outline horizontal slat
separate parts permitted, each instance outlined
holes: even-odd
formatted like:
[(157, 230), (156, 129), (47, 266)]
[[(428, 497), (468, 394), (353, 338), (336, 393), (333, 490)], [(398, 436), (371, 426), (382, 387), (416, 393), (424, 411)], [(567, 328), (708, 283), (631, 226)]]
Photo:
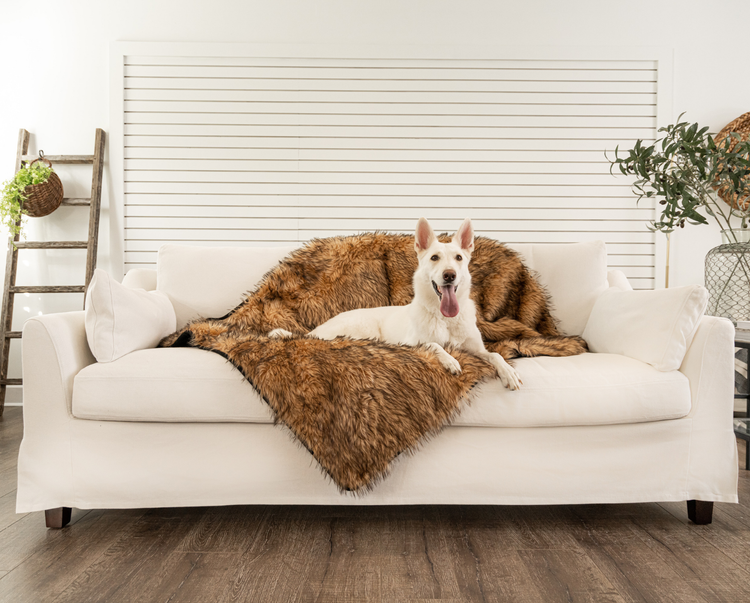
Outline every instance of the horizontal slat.
[(470, 139), (452, 138), (430, 138), (426, 137), (410, 138), (359, 138), (355, 137), (337, 138), (325, 138), (320, 136), (302, 137), (263, 136), (257, 137), (202, 135), (198, 136), (186, 134), (171, 136), (152, 133), (148, 135), (127, 135), (124, 140), (126, 147), (160, 147), (233, 149), (238, 148), (261, 149), (300, 149), (301, 152), (308, 149), (347, 150), (419, 150), (442, 151), (532, 151), (564, 151), (569, 152), (586, 151), (604, 154), (606, 150), (613, 152), (617, 144), (626, 149), (622, 140), (592, 140), (587, 138), (543, 139), (475, 138)]
[(85, 286), (81, 285), (82, 286), (14, 286), (9, 289), (13, 293), (81, 293), (85, 291)]
[[(332, 217), (320, 218), (301, 217), (297, 218), (234, 217), (198, 216), (192, 217), (125, 217), (125, 230), (144, 229), (177, 230), (182, 229), (205, 230), (242, 230), (289, 229), (324, 230), (333, 229), (344, 232), (352, 232), (362, 227), (365, 218), (368, 230), (397, 231), (413, 229), (417, 218), (399, 217), (339, 218)], [(645, 232), (644, 220), (551, 220), (539, 219), (525, 220), (521, 219), (513, 220), (511, 225), (508, 220), (474, 219), (477, 231), (509, 230), (532, 231), (536, 230), (540, 232), (568, 230), (579, 232)], [(458, 218), (446, 218), (442, 217), (432, 217), (430, 222), (435, 230), (446, 230), (455, 229)]]
[(50, 241), (46, 242), (19, 242), (15, 244), (18, 249), (85, 249), (88, 245), (87, 241)]
[(625, 82), (629, 83), (656, 82), (656, 71), (651, 67), (618, 70), (592, 65), (585, 69), (568, 68), (558, 65), (530, 69), (518, 64), (512, 67), (505, 66), (501, 63), (489, 64), (471, 68), (464, 65), (407, 66), (365, 65), (354, 66), (350, 64), (297, 66), (285, 61), (276, 64), (240, 66), (158, 65), (141, 65), (125, 64), (124, 77), (179, 78), (240, 79), (308, 80), (329, 79), (350, 81), (373, 80), (442, 81), (446, 80), (473, 81), (505, 81), (535, 83), (572, 82), (584, 83), (591, 82)]
[[(49, 160), (52, 164), (93, 164), (94, 159), (94, 155), (44, 155), (45, 159)], [(23, 155), (22, 157), (23, 161), (31, 161), (38, 159), (38, 155)]]
[[(300, 216), (310, 218), (335, 220), (342, 219), (366, 220), (371, 219), (404, 219), (416, 221), (426, 213), (428, 218), (432, 215), (439, 215), (441, 219), (463, 220), (469, 210), (472, 218), (477, 224), (484, 220), (535, 220), (540, 219), (566, 221), (632, 221), (643, 222), (653, 217), (653, 209), (632, 207), (627, 209), (581, 208), (563, 206), (547, 208), (542, 211), (536, 208), (522, 207), (502, 207), (468, 208), (464, 205), (453, 207), (417, 207), (399, 206), (399, 213), (395, 214), (392, 207), (374, 206), (341, 207), (309, 206), (294, 204), (287, 206), (276, 205), (258, 206), (237, 205), (220, 208), (221, 216), (226, 219), (246, 219)], [(212, 205), (129, 205), (125, 206), (125, 217), (130, 218), (140, 217), (146, 220), (150, 218), (215, 217), (218, 212), (217, 207)]]
[[(304, 241), (318, 237), (336, 236), (357, 234), (350, 229), (335, 229), (331, 228), (308, 230), (274, 230), (246, 228), (208, 230), (204, 228), (186, 229), (171, 228), (162, 229), (125, 228), (125, 238), (129, 240), (200, 241), (265, 241), (269, 240), (280, 241)], [(574, 243), (572, 242), (602, 240), (615, 243), (650, 243), (654, 236), (648, 231), (622, 232), (559, 230), (549, 231), (532, 228), (526, 230), (483, 230), (484, 234), (505, 242), (522, 242), (537, 241)], [(394, 229), (393, 232), (413, 233), (413, 225), (400, 231)], [(361, 230), (366, 233), (370, 228)], [(452, 223), (451, 228), (456, 228)]]
[(413, 196), (429, 196), (436, 198), (443, 196), (474, 197), (484, 196), (491, 197), (528, 195), (529, 196), (544, 196), (548, 194), (567, 196), (597, 196), (601, 197), (618, 196), (625, 197), (631, 192), (629, 186), (619, 185), (613, 180), (613, 184), (604, 186), (582, 185), (565, 186), (558, 184), (543, 185), (523, 184), (488, 185), (414, 184), (384, 184), (312, 183), (303, 184), (287, 183), (243, 183), (159, 182), (125, 182), (125, 193), (167, 193), (245, 195), (251, 194), (270, 195), (385, 195), (406, 197)]
[(584, 176), (587, 185), (600, 187), (613, 186), (621, 189), (625, 181), (608, 173), (552, 173), (516, 173), (470, 172), (368, 171), (364, 173), (351, 171), (258, 171), (141, 170), (131, 170), (125, 175), (129, 183), (193, 183), (238, 184), (274, 183), (321, 184), (390, 185), (454, 185), (477, 186), (502, 185), (571, 186), (579, 184)]
[[(302, 245), (306, 241), (288, 238), (285, 240), (270, 238), (262, 240), (258, 238), (249, 238), (233, 241), (213, 239), (206, 237), (199, 239), (190, 240), (190, 245), (213, 247), (226, 245), (244, 247), (272, 245)], [(607, 239), (603, 234), (597, 240), (603, 240), (607, 243), (608, 257), (612, 254), (625, 257), (654, 256), (654, 245), (652, 241), (642, 243), (632, 242), (618, 242)], [(140, 239), (126, 238), (125, 243), (125, 251), (129, 253), (156, 253), (162, 244), (172, 241), (169, 231), (149, 232), (149, 237)], [(511, 241), (503, 234), (491, 236), (502, 243), (527, 244), (540, 244), (556, 242), (547, 239), (534, 237), (533, 234), (523, 237), (515, 237), (515, 241)], [(570, 240), (565, 242), (571, 243), (576, 241)], [(481, 236), (489, 236), (483, 232)], [(411, 230), (406, 234), (413, 234)]]
[(601, 141), (600, 148), (633, 143), (638, 139), (648, 139), (654, 132), (648, 129), (589, 128), (585, 133), (575, 129), (553, 128), (474, 127), (456, 126), (433, 126), (353, 125), (337, 125), (333, 124), (309, 125), (280, 124), (266, 125), (240, 125), (193, 124), (180, 122), (171, 124), (125, 124), (124, 129), (125, 136), (178, 136), (263, 137), (337, 138), (394, 139), (429, 138), (473, 140), (491, 139), (540, 141), (584, 139), (588, 141)]
[(519, 118), (515, 116), (493, 115), (463, 115), (439, 114), (433, 115), (399, 114), (388, 112), (376, 114), (350, 113), (326, 113), (320, 114), (292, 112), (288, 113), (231, 113), (227, 112), (207, 113), (159, 111), (155, 112), (125, 112), (125, 124), (162, 124), (252, 126), (281, 126), (336, 127), (345, 126), (361, 128), (368, 127), (398, 127), (421, 128), (431, 127), (448, 128), (483, 128), (504, 131), (514, 134), (527, 129), (549, 130), (553, 138), (562, 133), (570, 135), (572, 131), (581, 131), (601, 137), (634, 136), (643, 138), (652, 135), (655, 122), (654, 118), (621, 119), (605, 118), (588, 122), (586, 117), (569, 117), (545, 118), (533, 117)]
[(559, 208), (588, 209), (640, 209), (653, 210), (653, 200), (644, 200), (637, 205), (635, 196), (628, 190), (621, 196), (602, 197), (599, 191), (588, 191), (583, 195), (565, 195), (563, 190), (550, 189), (545, 196), (521, 195), (453, 196), (447, 194), (437, 195), (379, 195), (375, 194), (343, 195), (299, 195), (295, 193), (286, 195), (272, 193), (267, 195), (199, 194), (189, 192), (181, 194), (167, 193), (130, 193), (125, 196), (125, 206), (186, 206), (230, 207), (247, 206), (251, 210), (255, 207), (297, 207), (346, 208), (415, 208), (438, 209), (455, 207), (468, 209), (489, 208), (523, 208), (544, 210)]
[(236, 217), (220, 217), (210, 216), (188, 217), (152, 217), (125, 217), (125, 230), (136, 229), (162, 229), (166, 230), (181, 229), (210, 230), (218, 229), (263, 230), (293, 229), (297, 228), (298, 218)]
[(276, 160), (264, 159), (246, 160), (226, 159), (126, 159), (124, 163), (126, 171), (131, 172), (143, 171), (169, 174), (187, 171), (194, 173), (210, 173), (223, 174), (256, 172), (261, 173), (291, 172), (300, 174), (313, 173), (345, 172), (362, 174), (373, 173), (461, 174), (563, 174), (571, 176), (604, 175), (610, 177), (610, 164), (604, 161), (594, 163), (546, 162), (509, 162), (455, 161), (372, 161), (337, 160), (322, 161), (312, 160)]
[(90, 206), (91, 200), (90, 198), (63, 198), (62, 205), (67, 206)]
[(607, 253), (608, 264), (611, 269), (621, 269), (625, 267), (653, 267), (654, 260), (653, 253), (635, 254), (616, 254), (612, 253), (612, 249), (608, 247), (608, 255)]
[(209, 230), (198, 228), (200, 229), (125, 229), (125, 237), (126, 241), (130, 240), (176, 242), (193, 244), (193, 241), (259, 242), (276, 241), (298, 242), (298, 232), (297, 228), (286, 230), (250, 229), (238, 230)]
[(617, 81), (542, 81), (524, 80), (438, 78), (430, 79), (399, 78), (381, 79), (361, 78), (357, 79), (261, 77), (256, 78), (208, 77), (165, 77), (125, 76), (124, 89), (139, 89), (226, 90), (270, 90), (294, 92), (300, 91), (371, 91), (406, 92), (486, 92), (502, 93), (509, 96), (550, 98), (549, 102), (572, 102), (566, 96), (578, 98), (583, 102), (591, 102), (587, 96), (596, 95), (607, 96), (611, 103), (624, 104), (635, 103), (642, 104), (651, 103), (656, 92), (656, 82), (648, 81), (621, 82)]
[(216, 101), (195, 101), (188, 98), (181, 100), (125, 100), (126, 117), (135, 122), (135, 116), (148, 114), (159, 115), (167, 114), (208, 116), (212, 114), (241, 116), (285, 115), (324, 116), (408, 116), (413, 118), (427, 116), (435, 117), (458, 116), (504, 120), (500, 123), (515, 121), (518, 125), (584, 127), (603, 125), (608, 127), (655, 126), (655, 112), (643, 114), (633, 112), (632, 107), (620, 107), (603, 114), (557, 110), (548, 114), (539, 110), (531, 110), (526, 106), (510, 106), (488, 103), (439, 103), (423, 102), (399, 103), (349, 102), (308, 102)]
[(166, 55), (152, 56), (148, 55), (126, 56), (124, 64), (130, 66), (142, 65), (225, 66), (242, 66), (246, 67), (269, 66), (279, 66), (321, 68), (350, 68), (354, 67), (401, 68), (479, 69), (541, 69), (603, 71), (656, 71), (657, 65), (655, 60), (645, 59), (602, 58), (596, 55), (583, 58), (536, 58), (531, 60), (527, 57), (511, 57), (505, 56), (498, 58), (486, 57), (483, 52), (481, 57), (422, 58), (402, 58), (364, 57), (360, 56), (343, 58), (324, 56), (267, 57), (257, 56), (186, 56)]
[(7, 331), (4, 336), (8, 339), (20, 339), (22, 336), (22, 331)]
[(328, 104), (346, 104), (385, 107), (392, 104), (395, 114), (409, 111), (397, 111), (401, 107), (411, 105), (430, 106), (439, 112), (445, 105), (466, 107), (487, 106), (504, 114), (523, 115), (611, 115), (656, 116), (656, 103), (634, 104), (631, 98), (620, 104), (613, 102), (608, 98), (606, 103), (594, 102), (571, 102), (570, 98), (557, 103), (539, 102), (524, 102), (516, 97), (508, 98), (501, 92), (486, 92), (448, 91), (444, 92), (400, 91), (323, 91), (299, 90), (291, 97), (288, 91), (266, 90), (231, 90), (215, 89), (195, 90), (150, 88), (146, 89), (125, 89), (124, 94), (125, 102), (136, 101), (156, 102), (160, 101), (181, 102), (196, 102), (241, 103), (246, 111), (261, 103), (272, 103), (280, 112), (285, 105), (302, 109), (315, 103)]
[(554, 164), (598, 164), (610, 167), (602, 149), (594, 151), (554, 150), (499, 150), (493, 149), (475, 150), (445, 149), (338, 149), (246, 148), (217, 148), (201, 146), (183, 147), (151, 147), (126, 147), (125, 152), (126, 167), (139, 165), (131, 162), (145, 160), (178, 161), (275, 161), (300, 162), (300, 167), (305, 170), (306, 162), (323, 161), (358, 162), (390, 162), (396, 164), (416, 162), (465, 163), (480, 162), (517, 165)]
[(655, 268), (652, 266), (621, 266), (616, 268), (622, 271), (628, 279), (639, 279), (646, 278), (651, 279), (655, 278)]
[(21, 378), (8, 378), (6, 379), (0, 379), (0, 385), (22, 385), (22, 382), (23, 383)]

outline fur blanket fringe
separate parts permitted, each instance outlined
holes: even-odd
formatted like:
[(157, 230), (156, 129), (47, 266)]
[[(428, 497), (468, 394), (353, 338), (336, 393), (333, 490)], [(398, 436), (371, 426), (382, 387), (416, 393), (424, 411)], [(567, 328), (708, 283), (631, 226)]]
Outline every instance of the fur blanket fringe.
[[(306, 333), (338, 313), (357, 308), (408, 304), (413, 294), (411, 279), (417, 265), (412, 236), (372, 233), (363, 235), (316, 240), (289, 255), (267, 275), (245, 301), (223, 318), (196, 320), (161, 342), (161, 347), (195, 347), (219, 353), (237, 367), (273, 410), (276, 422), (287, 426), (342, 491), (366, 492), (386, 475), (393, 460), (402, 452), (413, 452), (428, 438), (436, 434), (455, 417), (477, 383), (495, 376), (493, 367), (474, 356), (458, 350), (448, 350), (461, 364), (462, 372), (454, 376), (444, 369), (430, 351), (418, 347), (396, 346), (376, 341), (340, 338), (331, 342), (304, 337)], [(514, 252), (494, 240), (477, 237), (470, 267), (472, 275), (472, 297), (477, 307), (478, 324), (488, 350), (500, 352), (505, 358), (543, 355), (568, 356), (586, 351), (585, 341), (577, 337), (561, 337), (550, 314), (548, 297)], [(296, 334), (293, 339), (270, 339), (265, 335), (274, 328), (284, 328)]]

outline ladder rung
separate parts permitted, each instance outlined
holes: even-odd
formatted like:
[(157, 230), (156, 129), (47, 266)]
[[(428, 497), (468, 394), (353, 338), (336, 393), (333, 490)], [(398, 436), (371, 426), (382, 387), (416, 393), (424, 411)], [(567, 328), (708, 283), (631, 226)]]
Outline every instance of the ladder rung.
[(90, 206), (91, 200), (90, 198), (63, 198), (61, 205), (66, 206)]
[(49, 242), (18, 242), (15, 244), (17, 249), (86, 249), (89, 244), (85, 241), (51, 241)]
[(8, 339), (19, 339), (23, 336), (21, 331), (9, 331), (5, 333), (5, 338)]
[[(54, 163), (65, 164), (93, 164), (94, 160), (94, 155), (45, 155), (44, 157), (54, 164)], [(23, 155), (22, 159), (25, 163), (39, 158), (37, 155)]]
[(22, 385), (22, 379), (18, 378), (14, 379), (0, 379), (0, 385)]
[(13, 293), (81, 293), (85, 291), (85, 287), (83, 284), (79, 286), (14, 286), (10, 287), (10, 292)]

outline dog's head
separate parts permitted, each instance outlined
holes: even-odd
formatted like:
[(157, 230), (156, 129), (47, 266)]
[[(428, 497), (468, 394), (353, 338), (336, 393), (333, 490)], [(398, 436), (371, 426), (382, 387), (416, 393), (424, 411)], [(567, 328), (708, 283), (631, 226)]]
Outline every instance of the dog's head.
[(434, 295), (440, 306), (440, 312), (447, 317), (455, 317), (460, 312), (459, 299), (468, 299), (471, 280), (468, 266), (474, 246), (474, 236), (471, 220), (466, 218), (448, 244), (439, 242), (427, 220), (420, 217), (415, 234), (415, 247), (419, 264), (414, 278), (415, 294), (418, 287), (422, 296)]

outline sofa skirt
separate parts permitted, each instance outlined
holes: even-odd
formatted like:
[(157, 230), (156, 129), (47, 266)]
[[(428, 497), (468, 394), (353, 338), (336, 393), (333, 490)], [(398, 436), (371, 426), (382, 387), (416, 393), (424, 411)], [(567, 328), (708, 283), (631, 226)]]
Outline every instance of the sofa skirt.
[(737, 503), (737, 451), (730, 420), (726, 429), (695, 438), (693, 418), (634, 424), (574, 427), (517, 428), (448, 427), (412, 455), (402, 455), (393, 462), (390, 474), (364, 494), (341, 493), (311, 456), (283, 426), (240, 423), (142, 423), (80, 420), (70, 416), (65, 430), (56, 434), (58, 443), (23, 440), (20, 453), (17, 512), (30, 512), (63, 506), (81, 508), (133, 508), (259, 504), (358, 505), (449, 504), (529, 505), (699, 500)]

